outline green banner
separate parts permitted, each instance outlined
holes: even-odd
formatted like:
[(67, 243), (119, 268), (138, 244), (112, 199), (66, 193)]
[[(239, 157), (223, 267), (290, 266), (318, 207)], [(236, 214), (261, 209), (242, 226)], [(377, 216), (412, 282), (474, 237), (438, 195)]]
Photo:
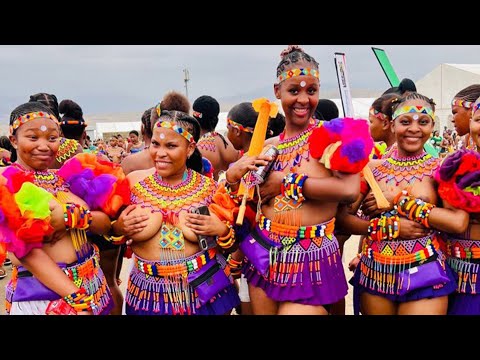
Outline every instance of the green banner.
[(372, 47), (372, 49), (384, 72), (391, 86), (394, 87), (398, 86), (400, 82), (397, 75), (394, 70), (392, 65), (391, 64), (386, 53), (383, 49)]

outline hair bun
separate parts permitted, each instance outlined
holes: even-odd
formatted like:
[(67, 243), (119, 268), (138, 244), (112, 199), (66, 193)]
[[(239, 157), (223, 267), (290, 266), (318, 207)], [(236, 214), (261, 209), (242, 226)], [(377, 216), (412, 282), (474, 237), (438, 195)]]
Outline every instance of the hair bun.
[(280, 57), (283, 58), (289, 54), (296, 51), (304, 52), (304, 50), (298, 45), (289, 45), (288, 48), (285, 49), (281, 52)]

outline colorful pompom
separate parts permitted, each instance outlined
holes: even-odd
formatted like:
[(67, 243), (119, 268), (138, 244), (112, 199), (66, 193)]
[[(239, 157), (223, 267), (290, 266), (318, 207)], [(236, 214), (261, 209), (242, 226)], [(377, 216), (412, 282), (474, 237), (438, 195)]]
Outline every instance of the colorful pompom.
[(349, 173), (359, 173), (367, 164), (373, 148), (373, 141), (369, 132), (369, 127), (367, 121), (363, 119), (343, 118), (338, 118), (327, 122), (323, 122), (320, 126), (314, 129), (309, 139), (310, 147), (310, 153), (313, 158), (317, 159), (329, 169)]

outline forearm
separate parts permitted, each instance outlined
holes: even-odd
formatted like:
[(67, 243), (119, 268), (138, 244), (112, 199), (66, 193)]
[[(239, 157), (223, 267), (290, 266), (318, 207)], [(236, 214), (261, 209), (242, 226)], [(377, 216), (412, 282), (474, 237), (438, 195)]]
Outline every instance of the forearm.
[(458, 209), (452, 209), (436, 207), (432, 209), (428, 218), (428, 222), (431, 227), (444, 232), (456, 234), (462, 233), (466, 231), (469, 224), (469, 214), (465, 211)]
[(46, 254), (42, 249), (33, 249), (24, 257), (19, 260), (24, 267), (29, 271), (44, 285), (62, 297), (66, 296), (75, 292), (79, 289), (58, 266), (51, 257)]
[(360, 177), (357, 173), (353, 175), (345, 175), (341, 178), (334, 176), (327, 178), (313, 178), (309, 177), (305, 182), (302, 189), (305, 198), (309, 199), (320, 200), (328, 202), (336, 202), (351, 203), (356, 201), (360, 194)]
[(108, 216), (104, 213), (100, 211), (91, 211), (92, 217), (92, 221), (89, 227), (90, 232), (101, 235), (109, 233), (111, 225), (110, 224), (110, 220)]

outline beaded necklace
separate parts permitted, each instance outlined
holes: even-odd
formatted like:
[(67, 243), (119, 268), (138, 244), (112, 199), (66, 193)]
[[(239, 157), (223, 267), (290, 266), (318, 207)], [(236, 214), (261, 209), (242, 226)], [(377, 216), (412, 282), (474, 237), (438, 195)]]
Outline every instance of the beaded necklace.
[(28, 170), (23, 167), (18, 163), (14, 163), (12, 166), (28, 175), (30, 174), (33, 175), (33, 184), (47, 191), (55, 196), (60, 192), (64, 192), (68, 191), (69, 184), (65, 182), (63, 178), (59, 177), (54, 171), (50, 170), (42, 171)]
[(410, 186), (417, 180), (422, 181), (424, 177), (432, 178), (439, 165), (440, 160), (423, 151), (422, 153), (416, 156), (410, 157), (399, 158), (398, 151), (396, 148), (391, 155), (391, 157), (386, 159), (372, 171), (372, 172), (378, 182), (383, 179), (386, 179), (387, 184), (391, 185), (395, 184), (397, 186), (404, 182)]
[(131, 202), (134, 204), (140, 204), (142, 208), (149, 207), (152, 213), (160, 212), (170, 220), (175, 220), (171, 217), (178, 217), (180, 211), (184, 210), (188, 211), (199, 205), (209, 205), (216, 190), (216, 184), (213, 180), (202, 175), (188, 168), (181, 183), (174, 185), (169, 184), (163, 181), (157, 173), (151, 175), (134, 185), (131, 191)]
[(78, 147), (78, 143), (77, 141), (73, 139), (61, 138), (60, 140), (60, 144), (59, 148), (57, 152), (56, 159), (58, 163), (62, 163), (71, 158), (76, 152)]
[(214, 132), (209, 132), (203, 135), (200, 139), (196, 147), (200, 150), (207, 150), (213, 152), (215, 152), (216, 148), (216, 144), (215, 137), (217, 133), (213, 131)]
[(316, 126), (318, 126), (319, 122), (311, 119), (307, 129), (293, 137), (285, 139), (285, 129), (279, 136), (280, 141), (277, 147), (279, 153), (273, 166), (274, 171), (282, 171), (289, 166), (291, 172), (295, 172), (296, 167), (300, 165), (303, 159), (309, 161), (310, 155), (308, 139)]

